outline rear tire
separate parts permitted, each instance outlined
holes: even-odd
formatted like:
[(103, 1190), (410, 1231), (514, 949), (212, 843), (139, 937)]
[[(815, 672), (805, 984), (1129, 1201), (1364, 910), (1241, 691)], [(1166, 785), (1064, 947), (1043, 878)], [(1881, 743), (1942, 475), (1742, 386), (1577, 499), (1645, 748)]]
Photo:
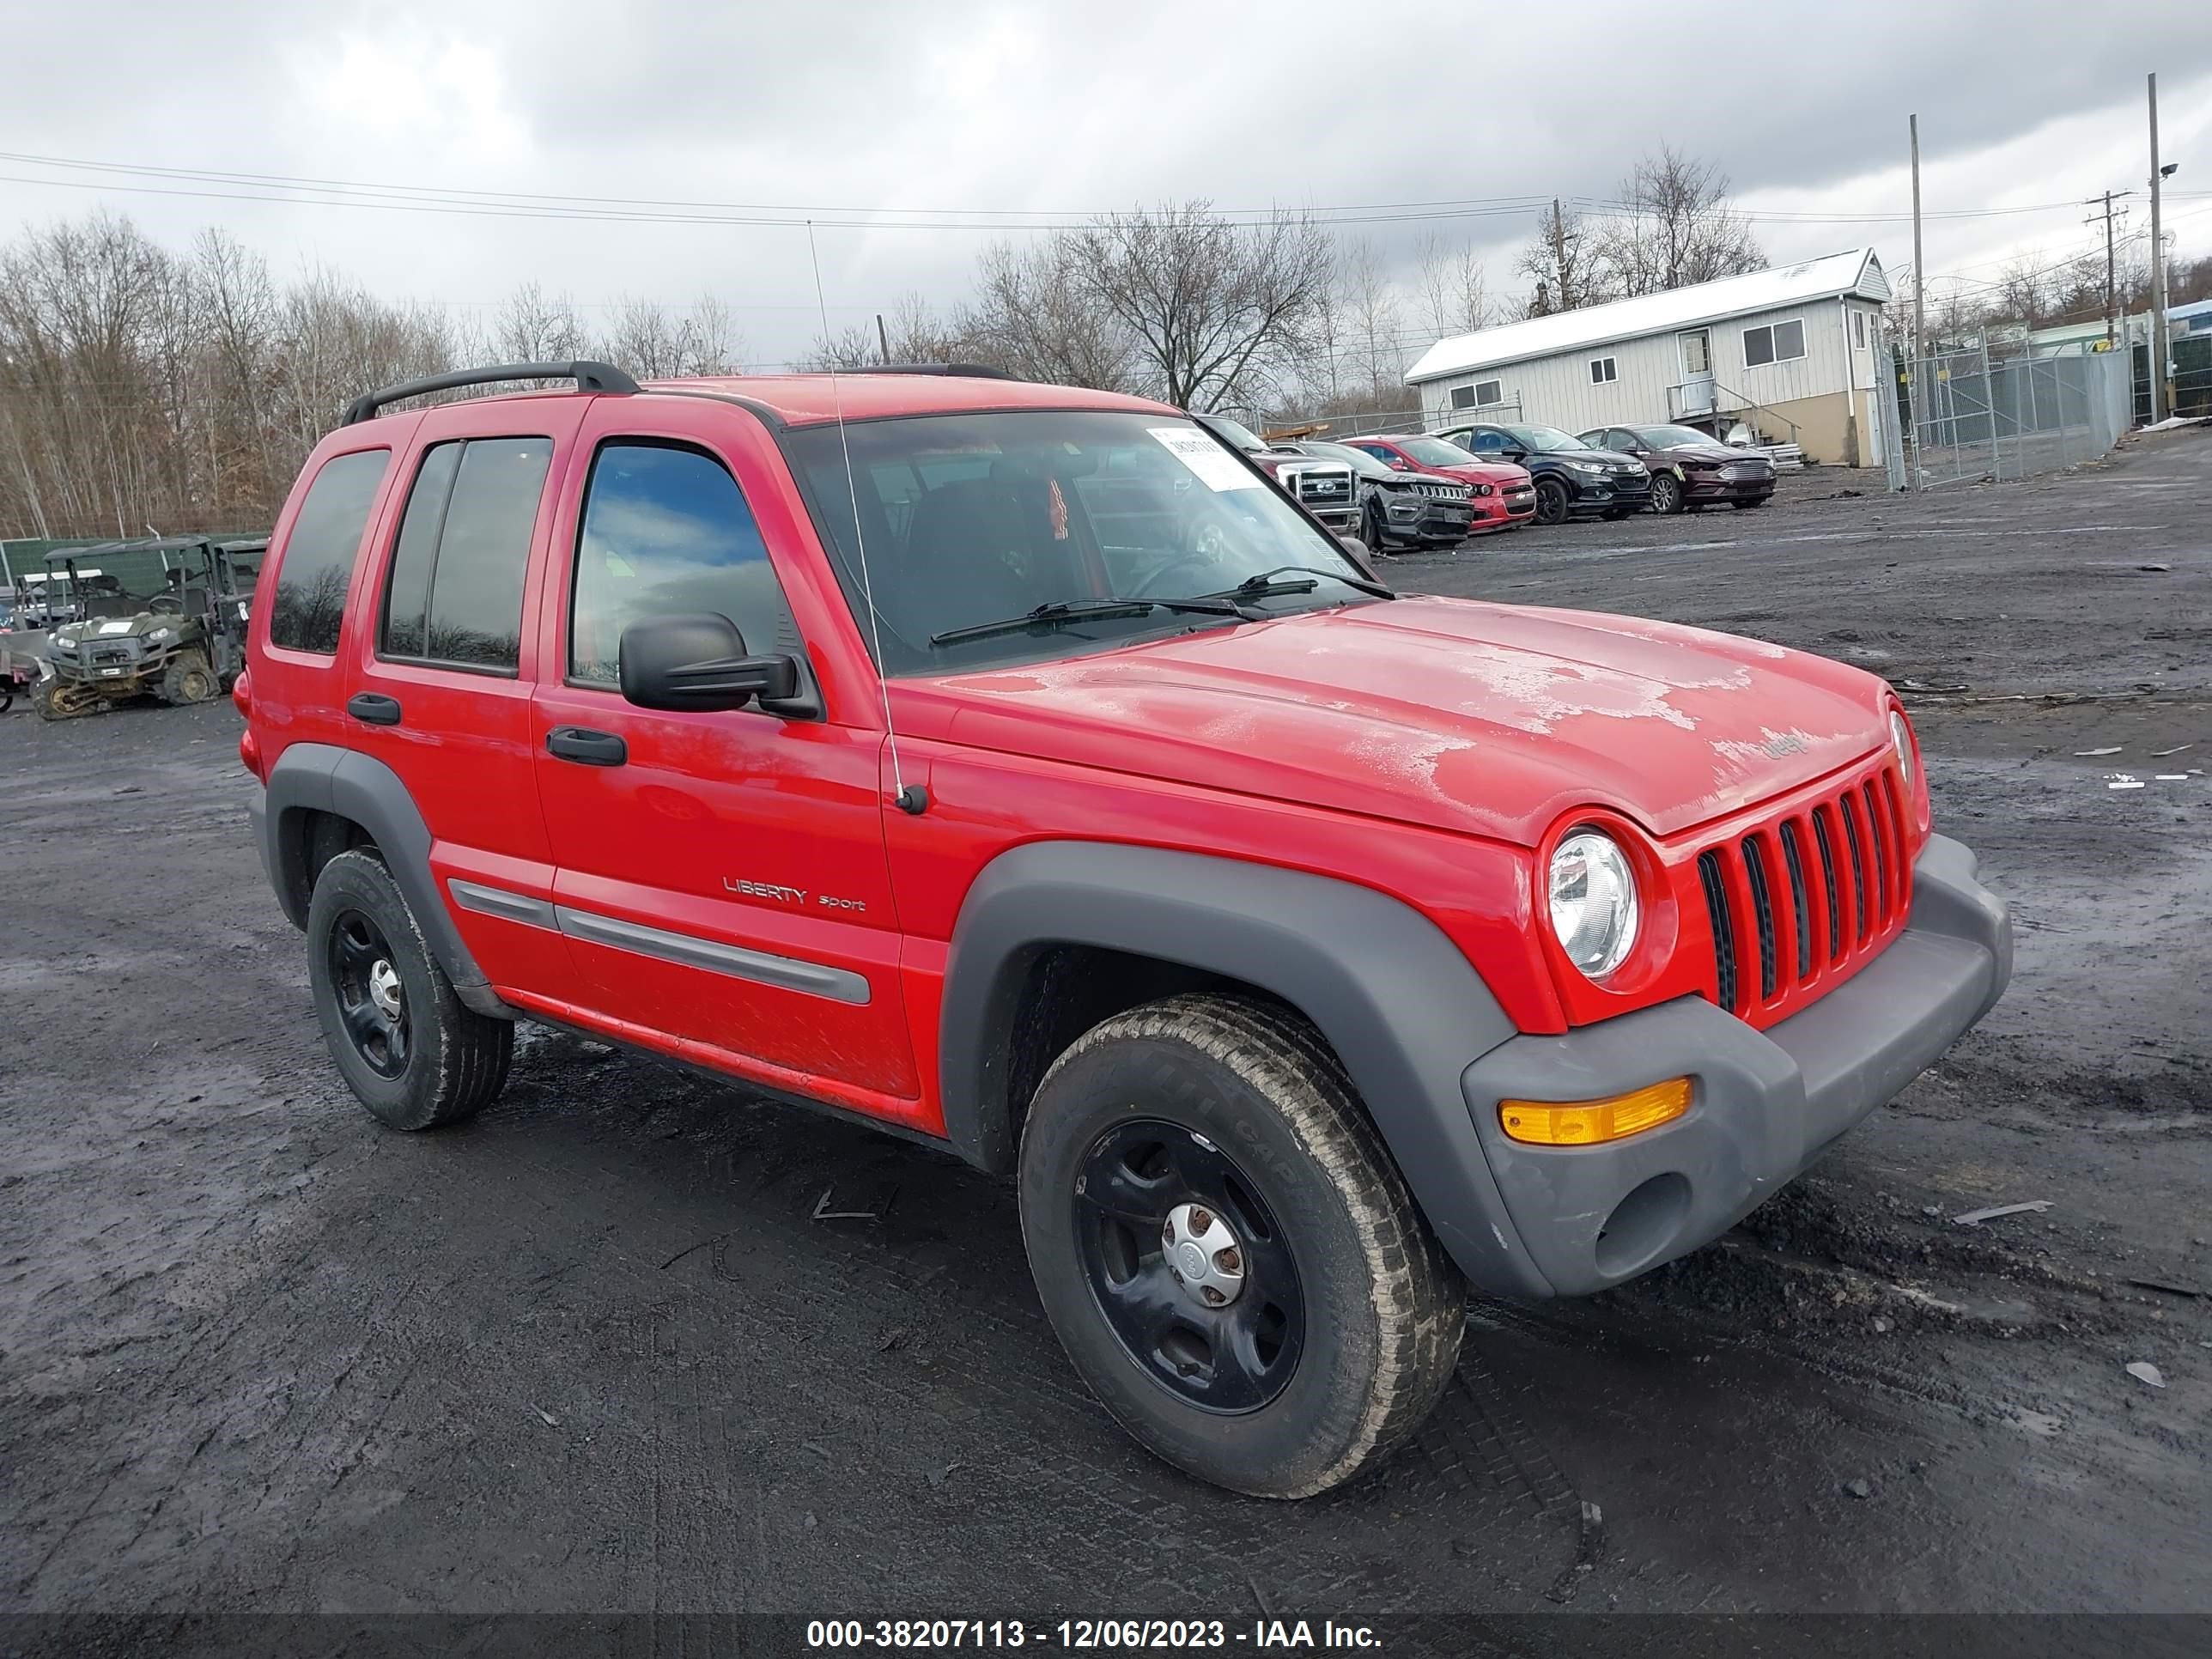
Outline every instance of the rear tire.
[(1369, 1469), (1419, 1426), (1450, 1379), (1465, 1324), (1464, 1291), (1336, 1061), (1305, 1023), (1275, 1007), (1212, 994), (1186, 994), (1137, 1008), (1095, 1026), (1056, 1060), (1037, 1091), (1024, 1127), (1018, 1173), (1024, 1239), (1044, 1310), (1073, 1364), (1114, 1417), (1146, 1449), (1198, 1478), (1250, 1495), (1289, 1498), (1320, 1493)]
[(212, 702), (221, 694), (220, 680), (204, 655), (195, 652), (181, 653), (166, 667), (159, 688), (160, 697), (172, 705), (184, 706)]
[(350, 850), (332, 857), (317, 877), (307, 917), (310, 982), (316, 1012), (337, 1067), (363, 1106), (386, 1126), (411, 1132), (456, 1123), (472, 1116), (501, 1092), (511, 1060), (514, 1030), (511, 1022), (477, 1014), (459, 1001), (388, 870), (373, 854)]

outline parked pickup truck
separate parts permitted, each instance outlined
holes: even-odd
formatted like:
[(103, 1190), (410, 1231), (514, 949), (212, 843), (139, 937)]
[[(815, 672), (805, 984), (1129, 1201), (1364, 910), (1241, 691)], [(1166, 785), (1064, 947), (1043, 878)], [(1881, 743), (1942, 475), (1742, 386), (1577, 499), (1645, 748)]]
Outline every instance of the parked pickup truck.
[(1193, 417), (1218, 439), (1239, 451), (1270, 476), (1328, 529), (1341, 536), (1358, 537), (1362, 533), (1363, 513), (1353, 471), (1348, 460), (1314, 455), (1289, 446), (1271, 446), (1248, 428), (1227, 416), (1209, 414)]
[[(1914, 733), (1882, 679), (1784, 647), (1660, 622), (1395, 593), (1203, 426), (1142, 398), (949, 372), (639, 382), (613, 366), (507, 364), (366, 393), (309, 456), (273, 534), (238, 687), (255, 838), (279, 904), (305, 934), (307, 988), (337, 1073), (375, 1119), (398, 1131), (458, 1125), (500, 1096), (519, 1019), (543, 1021), (878, 1125), (1010, 1177), (1036, 1292), (1075, 1369), (1141, 1445), (1205, 1480), (1271, 1498), (1322, 1492), (1389, 1455), (1447, 1388), (1465, 1332), (1464, 1296), (1578, 1297), (1615, 1285), (1713, 1239), (1932, 1063), (2004, 989), (2012, 956), (2008, 917), (1964, 846), (1936, 834)], [(434, 390), (565, 376), (579, 389), (396, 408)]]

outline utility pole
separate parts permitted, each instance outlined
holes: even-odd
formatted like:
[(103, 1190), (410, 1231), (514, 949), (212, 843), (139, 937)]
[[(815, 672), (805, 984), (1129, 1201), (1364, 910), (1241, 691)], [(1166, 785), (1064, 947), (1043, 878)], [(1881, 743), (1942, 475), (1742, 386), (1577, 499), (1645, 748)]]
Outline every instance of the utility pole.
[(2132, 195), (2132, 191), (2114, 191), (2108, 190), (2099, 198), (2089, 198), (2085, 204), (2096, 208), (2101, 201), (2107, 248), (2105, 314), (2106, 325), (2106, 344), (2108, 350), (2113, 349), (2116, 341), (2117, 288), (2113, 204), (2117, 198)]
[(1913, 231), (1913, 265), (1915, 280), (1913, 363), (1916, 374), (1917, 362), (1926, 353), (1924, 313), (1925, 267), (1923, 244), (1921, 191), (1917, 112), (1910, 117)]
[(2156, 77), (2154, 71), (2148, 77), (2148, 115), (2150, 152), (2151, 319), (2149, 372), (2152, 423), (2163, 419), (2171, 409), (2171, 394), (2166, 378), (2168, 360), (2166, 276), (2161, 222), (2161, 188), (2163, 174), (2160, 161)]
[(876, 319), (878, 324), (881, 360), (887, 367), (891, 360), (889, 350), (887, 333), (883, 313), (877, 313)]

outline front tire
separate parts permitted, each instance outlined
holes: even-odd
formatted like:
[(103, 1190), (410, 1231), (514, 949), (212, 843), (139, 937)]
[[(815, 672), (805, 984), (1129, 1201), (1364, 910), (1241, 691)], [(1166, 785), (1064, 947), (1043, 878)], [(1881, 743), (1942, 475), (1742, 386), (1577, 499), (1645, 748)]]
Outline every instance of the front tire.
[(1198, 1478), (1250, 1495), (1291, 1498), (1322, 1492), (1371, 1468), (1422, 1423), (1450, 1378), (1464, 1326), (1463, 1290), (1337, 1062), (1304, 1022), (1271, 1006), (1205, 994), (1149, 1004), (1096, 1025), (1057, 1060), (1038, 1089), (1024, 1125), (1020, 1155), (1021, 1223), (1044, 1310), (1072, 1362), (1111, 1414), (1146, 1449)]
[(1565, 487), (1556, 480), (1544, 477), (1537, 482), (1534, 522), (1547, 526), (1556, 526), (1566, 520), (1570, 508), (1570, 499)]
[(317, 877), (307, 917), (310, 983), (316, 1012), (334, 1060), (355, 1095), (380, 1122), (410, 1132), (463, 1121), (495, 1098), (504, 1086), (512, 1055), (513, 1024), (477, 1013), (460, 1003), (392, 878), (380, 859), (364, 851), (349, 851), (332, 857)]
[(1670, 475), (1662, 474), (1654, 477), (1650, 498), (1651, 511), (1661, 516), (1671, 516), (1681, 512), (1684, 503), (1683, 488), (1680, 483)]
[(186, 706), (212, 702), (222, 693), (219, 679), (204, 655), (195, 652), (182, 653), (166, 667), (158, 690), (162, 700), (172, 705)]

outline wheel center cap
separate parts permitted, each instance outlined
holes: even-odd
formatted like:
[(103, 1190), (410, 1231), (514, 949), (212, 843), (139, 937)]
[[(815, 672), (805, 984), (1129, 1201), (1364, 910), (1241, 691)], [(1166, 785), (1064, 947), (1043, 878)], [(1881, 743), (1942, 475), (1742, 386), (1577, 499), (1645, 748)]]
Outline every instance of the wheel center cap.
[(1244, 1286), (1246, 1268), (1241, 1243), (1218, 1212), (1203, 1204), (1186, 1202), (1170, 1209), (1162, 1230), (1163, 1253), (1172, 1277), (1188, 1297), (1201, 1308), (1218, 1310), (1233, 1302)]
[(403, 1004), (401, 982), (390, 961), (380, 959), (372, 966), (368, 976), (368, 988), (371, 1000), (380, 1013), (389, 1022), (396, 1024), (401, 1017)]

